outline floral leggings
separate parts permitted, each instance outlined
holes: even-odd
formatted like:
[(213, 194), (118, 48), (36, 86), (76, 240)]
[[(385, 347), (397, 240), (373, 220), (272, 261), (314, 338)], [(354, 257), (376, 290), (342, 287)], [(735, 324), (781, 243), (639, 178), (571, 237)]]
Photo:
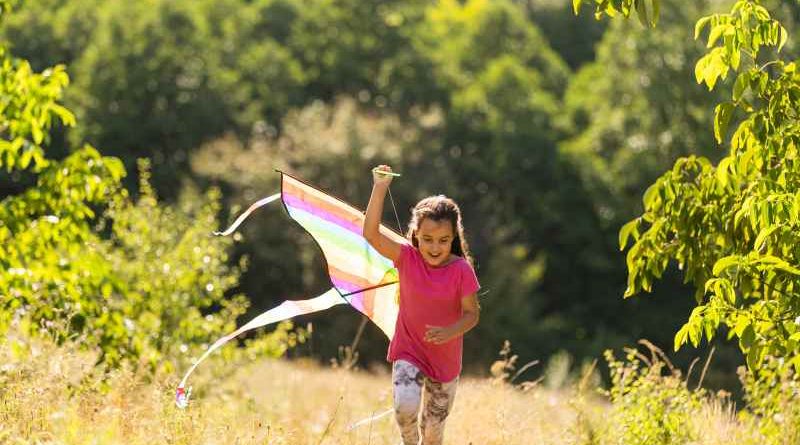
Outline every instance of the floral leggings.
[[(404, 360), (398, 360), (393, 363), (392, 377), (394, 392), (394, 401), (395, 417), (401, 432), (403, 445), (441, 445), (443, 441), (445, 421), (454, 401), (458, 379), (445, 383), (438, 382), (427, 377), (414, 365)], [(420, 423), (419, 418), (421, 404), (423, 408)]]

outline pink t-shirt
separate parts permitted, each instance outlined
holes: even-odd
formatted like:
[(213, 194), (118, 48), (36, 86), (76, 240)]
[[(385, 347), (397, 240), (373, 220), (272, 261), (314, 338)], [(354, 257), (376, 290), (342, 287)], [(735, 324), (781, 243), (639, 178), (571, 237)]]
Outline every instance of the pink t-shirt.
[(461, 298), (476, 292), (480, 287), (474, 271), (469, 262), (461, 257), (443, 266), (431, 267), (424, 260), (420, 252), (410, 244), (403, 244), (398, 259), (394, 262), (399, 272), (400, 294), (400, 307), (394, 336), (390, 344), (387, 359), (391, 362), (401, 359), (408, 361), (417, 366), (426, 376), (440, 382), (450, 382), (461, 373), (463, 340), (461, 336), (444, 344), (436, 344), (424, 341), (427, 325), (445, 327), (458, 321), (462, 317)]

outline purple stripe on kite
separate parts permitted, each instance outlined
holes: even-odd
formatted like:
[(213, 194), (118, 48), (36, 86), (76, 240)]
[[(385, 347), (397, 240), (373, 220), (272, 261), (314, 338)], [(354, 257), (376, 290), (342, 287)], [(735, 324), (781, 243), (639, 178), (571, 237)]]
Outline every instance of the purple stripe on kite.
[(285, 193), (283, 194), (283, 200), (287, 207), (299, 209), (339, 226), (356, 234), (360, 237), (362, 236), (362, 228), (348, 220), (344, 219), (313, 205), (301, 200), (295, 196)]
[(349, 299), (349, 303), (358, 310), (363, 313), (365, 311), (363, 299), (363, 294), (355, 294), (348, 297)]
[(347, 280), (341, 279), (334, 275), (331, 275), (331, 280), (334, 285), (337, 289), (343, 293), (348, 293), (357, 291), (362, 288), (358, 285), (353, 283)]

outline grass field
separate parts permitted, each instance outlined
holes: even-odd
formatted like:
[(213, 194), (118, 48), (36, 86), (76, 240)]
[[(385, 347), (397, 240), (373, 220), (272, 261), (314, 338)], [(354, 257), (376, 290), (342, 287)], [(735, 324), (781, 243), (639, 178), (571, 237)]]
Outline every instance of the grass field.
[[(391, 415), (349, 432), (348, 425), (391, 407), (390, 376), (323, 366), (301, 361), (266, 360), (237, 366), (219, 361), (210, 365), (193, 380), (195, 390), (190, 407), (181, 411), (174, 406), (175, 375), (150, 377), (119, 369), (102, 383), (92, 374), (94, 357), (70, 347), (36, 344), (16, 353), (8, 345), (0, 347), (0, 443), (19, 444), (310, 444), (399, 444), (399, 435)], [(624, 444), (628, 426), (611, 404), (593, 389), (582, 393), (570, 386), (554, 390), (538, 385), (525, 390), (492, 379), (463, 377), (455, 404), (447, 429), (445, 444)], [(727, 403), (708, 400), (686, 415), (686, 430), (696, 432), (694, 441), (642, 438), (644, 443), (689, 443), (704, 444), (759, 443), (757, 435), (737, 418)], [(235, 374), (216, 379), (211, 375), (233, 365)]]

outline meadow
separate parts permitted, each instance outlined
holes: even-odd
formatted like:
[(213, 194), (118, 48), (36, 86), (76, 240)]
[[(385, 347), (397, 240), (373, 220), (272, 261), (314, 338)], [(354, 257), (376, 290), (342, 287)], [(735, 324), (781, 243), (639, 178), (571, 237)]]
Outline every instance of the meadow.
[[(96, 355), (78, 350), (77, 345), (58, 345), (40, 340), (8, 342), (1, 347), (0, 386), (0, 443), (17, 444), (294, 444), (397, 444), (400, 437), (391, 415), (351, 430), (351, 424), (391, 408), (390, 375), (378, 368), (369, 371), (322, 365), (305, 359), (289, 361), (282, 359), (240, 360), (233, 364), (215, 356), (193, 381), (195, 393), (187, 410), (180, 410), (173, 404), (177, 375), (134, 372), (128, 366), (101, 374), (94, 366)], [(463, 377), (448, 425), (445, 444), (680, 444), (767, 444), (754, 418), (737, 414), (729, 399), (687, 389), (684, 380), (665, 373), (660, 365), (649, 367), (642, 380), (629, 362), (624, 372), (633, 386), (648, 387), (653, 391), (629, 392), (626, 400), (614, 400), (600, 392), (597, 369), (587, 368), (582, 376), (567, 374), (563, 367), (548, 365), (534, 381), (511, 381), (515, 364), (509, 355), (494, 363), (491, 377)]]
[[(357, 324), (355, 311), (331, 311), (314, 321), (322, 335), (302, 353), (298, 347), (313, 332), (286, 324), (220, 350), (192, 376), (193, 395), (187, 410), (176, 408), (173, 395), (181, 374), (211, 343), (243, 321), (286, 300), (305, 298), (332, 285), (319, 244), (285, 215), (264, 211), (232, 237), (210, 237), (245, 205), (279, 188), (275, 168), (293, 173), (350, 203), (366, 203), (372, 166), (388, 163), (403, 173), (389, 198), (399, 231), (409, 205), (430, 194), (445, 193), (459, 200), (481, 284), (481, 320), (464, 349), (466, 367), (447, 429), (446, 444), (696, 445), (705, 444), (799, 445), (800, 441), (800, 161), (800, 50), (790, 37), (800, 16), (800, 3), (775, 0), (467, 0), (368, 2), (361, 0), (218, 0), (212, 1), (0, 0), (0, 444), (397, 444), (400, 436), (390, 416), (353, 430), (348, 426), (391, 407), (391, 382), (386, 367), (369, 365), (385, 355), (385, 337)], [(737, 396), (703, 388), (707, 362), (671, 363), (667, 354), (640, 337), (674, 350), (728, 348), (747, 365), (715, 362)], [(507, 348), (494, 352), (507, 339), (521, 357), (541, 358), (544, 363), (529, 368)]]

